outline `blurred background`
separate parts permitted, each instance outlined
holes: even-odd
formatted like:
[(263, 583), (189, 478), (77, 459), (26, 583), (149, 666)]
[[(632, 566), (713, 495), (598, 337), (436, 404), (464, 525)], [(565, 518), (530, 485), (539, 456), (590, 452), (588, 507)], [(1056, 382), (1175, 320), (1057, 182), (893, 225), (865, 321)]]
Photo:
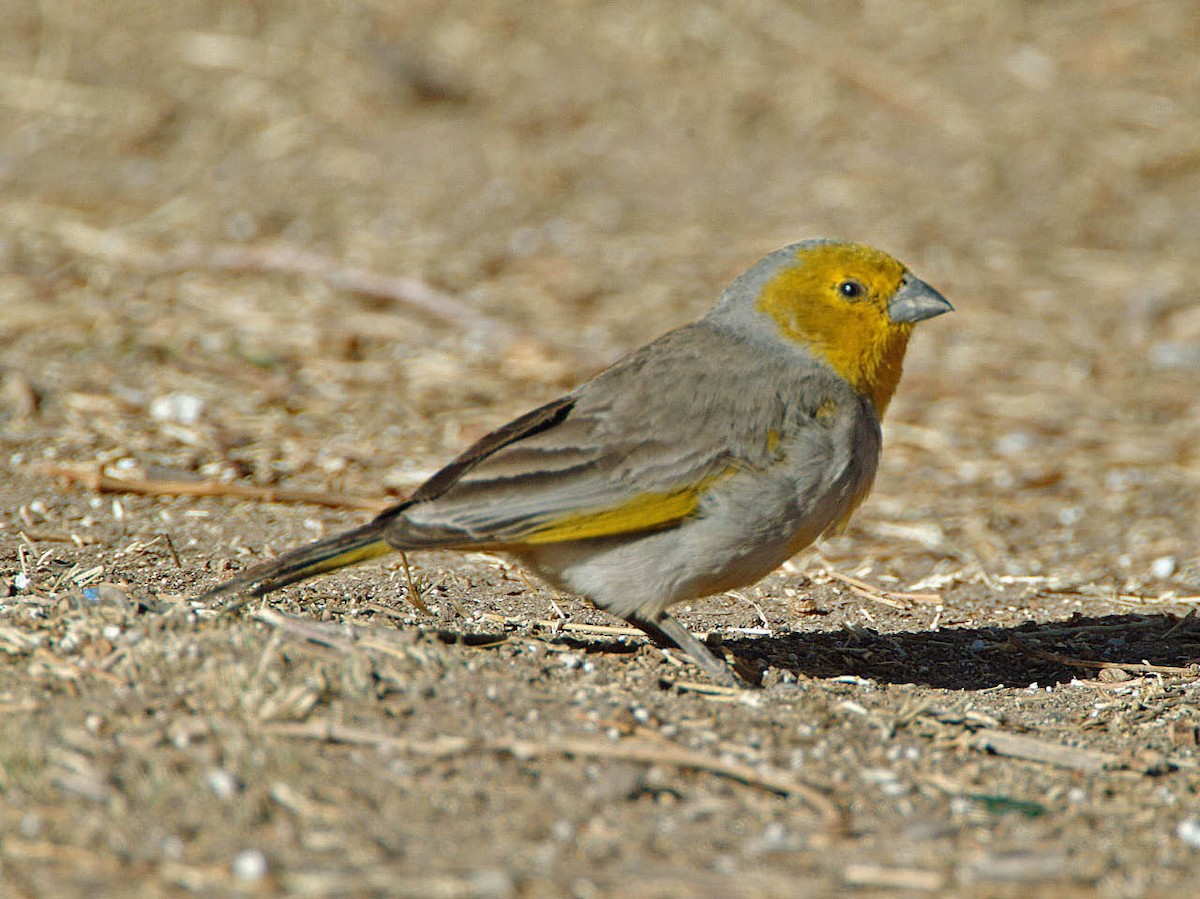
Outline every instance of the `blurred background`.
[[(97, 895), (117, 883), (144, 896), (281, 888), (303, 895), (785, 895), (859, 887), (1009, 896), (1035, 882), (1081, 884), (1079, 895), (1135, 897), (1170, 881), (1181, 896), (1196, 882), (1195, 617), (1200, 589), (1200, 13), (1196, 0), (730, 2), (434, 0), (331, 2), (0, 0), (0, 798), (0, 874), (13, 895)], [(569, 388), (630, 349), (706, 311), (727, 280), (782, 243), (825, 234), (882, 246), (945, 294), (958, 310), (919, 328), (888, 421), (878, 486), (846, 534), (745, 592), (678, 610), (690, 628), (716, 631), (765, 664), (776, 687), (746, 700), (657, 689), (669, 661), (653, 649), (614, 642), (611, 619), (530, 583), (495, 559), (423, 557), (416, 575), (437, 618), (411, 610), (400, 565), (364, 567), (273, 598), (268, 618), (220, 618), (185, 601), (234, 567), (361, 519), (363, 512), (218, 498), (105, 497), (53, 475), (57, 465), (133, 478), (317, 490), (339, 497), (404, 493), (481, 433)], [(847, 809), (854, 828), (833, 832), (803, 803), (668, 764), (494, 752), (505, 735), (546, 748), (564, 736), (619, 753), (626, 740), (802, 779)], [(980, 726), (1053, 742), (1058, 766), (1000, 758), (968, 745)], [(1136, 673), (1077, 664), (1065, 656), (1135, 663)], [(824, 566), (865, 580), (867, 591), (834, 580)], [(345, 723), (350, 746), (326, 739)]]
[[(1200, 434), (1200, 127), (1200, 17), (1193, 2), (917, 3), (625, 2), (94, 3), (4, 2), (0, 53), (0, 331), (4, 341), (4, 438), (24, 453), (81, 461), (122, 459), (193, 474), (336, 482), (362, 490), (405, 487), (482, 430), (557, 393), (651, 336), (704, 312), (726, 280), (780, 243), (825, 234), (886, 247), (952, 299), (960, 313), (921, 330), (893, 414), (893, 444), (875, 502), (885, 515), (927, 520), (932, 511), (988, 560), (1019, 555), (1022, 571), (1074, 557), (1090, 576), (1140, 577), (1165, 556), (1194, 569)], [(431, 294), (433, 315), (407, 304), (413, 288)]]

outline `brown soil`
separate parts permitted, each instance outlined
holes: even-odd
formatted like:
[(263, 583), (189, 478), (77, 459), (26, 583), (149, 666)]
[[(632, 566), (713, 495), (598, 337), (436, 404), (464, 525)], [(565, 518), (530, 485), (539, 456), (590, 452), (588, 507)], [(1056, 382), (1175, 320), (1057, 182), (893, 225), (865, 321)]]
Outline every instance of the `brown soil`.
[[(1200, 19), (1191, 0), (978, 3), (362, 2), (31, 3), (0, 1), (0, 666), (0, 893), (21, 896), (269, 893), (396, 896), (1027, 895), (1126, 897), (1190, 895), (1200, 871), (1200, 375), (1200, 67)], [(922, 327), (889, 420), (879, 485), (849, 531), (746, 591), (679, 610), (684, 623), (766, 670), (765, 690), (742, 694), (699, 690), (694, 668), (492, 557), (432, 555), (411, 559), (428, 616), (413, 608), (400, 562), (366, 566), (289, 590), (235, 618), (187, 600), (246, 563), (364, 519), (366, 511), (230, 497), (102, 494), (52, 473), (68, 463), (126, 478), (241, 484), (373, 499), (404, 492), (486, 429), (555, 395), (647, 338), (703, 312), (728, 278), (780, 243), (823, 234), (882, 245), (949, 296), (959, 311)], [(414, 282), (443, 306), (422, 313), (411, 304)]]

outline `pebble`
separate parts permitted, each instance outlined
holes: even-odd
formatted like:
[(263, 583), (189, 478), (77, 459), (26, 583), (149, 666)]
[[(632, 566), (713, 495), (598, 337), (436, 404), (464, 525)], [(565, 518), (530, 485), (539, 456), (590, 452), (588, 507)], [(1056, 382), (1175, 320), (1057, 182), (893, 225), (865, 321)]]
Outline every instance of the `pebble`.
[(1175, 557), (1171, 556), (1164, 556), (1153, 560), (1150, 567), (1153, 577), (1160, 580), (1164, 580), (1171, 577), (1176, 573), (1177, 567), (1177, 561)]
[(1034, 435), (1026, 431), (1011, 431), (1001, 436), (994, 441), (994, 449), (1001, 455), (1012, 457), (1025, 455), (1033, 449), (1036, 443)]
[(1184, 819), (1180, 822), (1176, 829), (1176, 834), (1185, 844), (1194, 849), (1200, 850), (1200, 817), (1195, 816)]
[(239, 853), (233, 860), (231, 870), (234, 877), (244, 881), (256, 881), (261, 880), (268, 874), (269, 864), (265, 855), (257, 849), (247, 849)]
[(517, 894), (516, 885), (508, 874), (502, 870), (491, 868), (486, 868), (475, 872), (471, 875), (468, 886), (468, 894), (479, 899), (509, 899)]
[(1083, 520), (1085, 512), (1082, 506), (1069, 506), (1060, 510), (1058, 517), (1060, 525), (1067, 527), (1077, 524)]
[(203, 410), (203, 401), (197, 396), (181, 392), (173, 392), (156, 398), (151, 402), (149, 410), (150, 417), (155, 421), (172, 422), (180, 424), (195, 424), (199, 419)]
[(235, 796), (239, 791), (239, 784), (237, 778), (230, 772), (223, 768), (212, 768), (206, 774), (206, 780), (209, 787), (219, 799), (227, 801)]
[(1190, 370), (1200, 368), (1200, 344), (1181, 341), (1163, 341), (1153, 344), (1149, 349), (1148, 356), (1151, 367), (1161, 370)]

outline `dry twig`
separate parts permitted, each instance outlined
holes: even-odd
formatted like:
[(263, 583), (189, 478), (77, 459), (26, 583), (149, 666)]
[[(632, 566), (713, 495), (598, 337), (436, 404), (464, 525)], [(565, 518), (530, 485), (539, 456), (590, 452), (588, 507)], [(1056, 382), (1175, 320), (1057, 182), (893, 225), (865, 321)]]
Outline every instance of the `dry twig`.
[(998, 755), (1039, 762), (1082, 772), (1093, 773), (1127, 766), (1116, 755), (1083, 748), (1073, 747), (1028, 735), (993, 729), (985, 729), (970, 736), (968, 742), (972, 748)]
[(1035, 648), (1011, 637), (1009, 642), (1013, 647), (1030, 656), (1070, 667), (1080, 667), (1095, 670), (1117, 670), (1195, 678), (1200, 677), (1200, 663), (1194, 663), (1185, 667), (1149, 664), (1145, 662), (1139, 663), (1106, 662), (1074, 658)]
[(942, 603), (942, 597), (935, 593), (911, 593), (883, 590), (872, 585), (858, 578), (829, 569), (821, 569), (822, 574), (847, 585), (855, 594), (896, 609), (907, 609), (910, 602), (925, 603)]
[(822, 790), (792, 778), (784, 772), (720, 760), (704, 753), (671, 744), (634, 738), (611, 742), (600, 739), (554, 739), (542, 742), (504, 738), (470, 740), (464, 737), (444, 736), (427, 739), (399, 737), (326, 721), (318, 722), (272, 724), (266, 727), (266, 732), (283, 737), (372, 746), (385, 750), (436, 758), (465, 754), (472, 751), (505, 754), (521, 759), (560, 755), (582, 758), (614, 759), (706, 772), (744, 785), (758, 788), (786, 797), (797, 797), (818, 812), (828, 826), (845, 828), (845, 813)]
[(303, 503), (334, 508), (379, 512), (396, 502), (393, 498), (371, 498), (317, 491), (296, 490), (209, 481), (120, 478), (109, 476), (96, 466), (47, 465), (45, 471), (70, 483), (78, 483), (96, 493), (121, 493), (154, 496), (192, 496), (229, 497), (275, 503)]

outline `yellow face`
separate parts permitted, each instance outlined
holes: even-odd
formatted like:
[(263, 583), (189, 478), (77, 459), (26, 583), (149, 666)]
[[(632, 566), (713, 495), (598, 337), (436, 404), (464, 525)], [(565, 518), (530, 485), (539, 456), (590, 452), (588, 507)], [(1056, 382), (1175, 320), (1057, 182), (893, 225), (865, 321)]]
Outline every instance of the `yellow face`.
[(796, 264), (782, 270), (766, 284), (758, 300), (758, 310), (771, 318), (785, 338), (801, 345), (825, 361), (857, 390), (871, 398), (880, 417), (890, 400), (900, 376), (904, 352), (913, 325), (892, 321), (887, 306), (902, 286), (907, 269), (896, 259), (870, 246), (850, 243), (831, 243), (805, 247), (797, 253)]

